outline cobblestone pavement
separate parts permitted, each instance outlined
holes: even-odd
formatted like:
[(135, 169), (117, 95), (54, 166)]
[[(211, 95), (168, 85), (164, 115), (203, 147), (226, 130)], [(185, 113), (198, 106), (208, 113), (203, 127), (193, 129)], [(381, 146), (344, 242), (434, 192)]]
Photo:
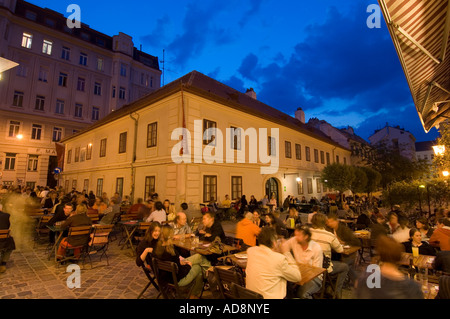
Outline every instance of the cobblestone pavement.
[[(136, 299), (149, 280), (135, 263), (135, 258), (128, 247), (122, 250), (119, 246), (120, 234), (116, 240), (110, 243), (108, 251), (109, 266), (104, 258), (100, 261), (99, 255), (92, 255), (92, 267), (87, 258), (84, 266), (80, 261), (81, 275), (81, 288), (68, 288), (67, 281), (72, 272), (66, 272), (68, 265), (57, 265), (53, 257), (48, 261), (48, 243), (35, 244), (30, 238), (22, 247), (18, 247), (12, 254), (5, 273), (0, 274), (0, 299)], [(151, 285), (141, 298), (146, 299), (154, 299), (157, 295), (156, 289)], [(233, 232), (235, 223), (223, 222), (225, 232), (229, 234)], [(351, 292), (347, 290), (342, 293), (345, 299), (351, 298)], [(207, 290), (202, 297), (208, 299), (212, 297)]]

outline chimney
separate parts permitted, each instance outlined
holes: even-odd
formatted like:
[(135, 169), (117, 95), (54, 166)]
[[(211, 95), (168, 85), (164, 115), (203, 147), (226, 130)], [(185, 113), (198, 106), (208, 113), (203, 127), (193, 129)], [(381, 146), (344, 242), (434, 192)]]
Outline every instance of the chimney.
[(295, 112), (295, 118), (304, 124), (305, 124), (305, 114), (301, 107), (299, 107)]
[(251, 89), (247, 89), (245, 94), (251, 97), (256, 100), (257, 98), (255, 91), (254, 92), (253, 88), (249, 88)]

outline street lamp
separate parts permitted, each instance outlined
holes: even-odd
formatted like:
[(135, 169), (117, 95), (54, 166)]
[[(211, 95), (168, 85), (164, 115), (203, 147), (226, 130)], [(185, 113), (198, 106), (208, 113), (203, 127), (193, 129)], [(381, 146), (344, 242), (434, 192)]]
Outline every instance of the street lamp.
[(442, 173), (444, 177), (448, 177), (450, 175), (449, 171), (443, 171)]
[(445, 151), (445, 145), (434, 145), (436, 146), (432, 146), (435, 154), (436, 156), (440, 156), (444, 155)]
[(19, 134), (15, 137), (19, 140), (22, 140), (23, 136), (22, 134)]

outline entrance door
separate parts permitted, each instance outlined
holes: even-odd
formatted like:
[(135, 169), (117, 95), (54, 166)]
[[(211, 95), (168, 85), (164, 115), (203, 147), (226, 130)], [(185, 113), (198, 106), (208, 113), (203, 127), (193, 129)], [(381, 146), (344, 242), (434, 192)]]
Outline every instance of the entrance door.
[(47, 186), (51, 187), (49, 188), (54, 188), (56, 187), (58, 183), (57, 179), (55, 179), (54, 169), (56, 168), (58, 164), (56, 156), (50, 156), (49, 159), (48, 171), (47, 180)]
[(268, 195), (269, 201), (271, 198), (274, 194), (277, 201), (277, 207), (279, 207), (278, 195), (279, 193), (278, 187), (278, 183), (276, 179), (274, 178), (269, 178), (266, 183), (265, 188), (265, 194)]

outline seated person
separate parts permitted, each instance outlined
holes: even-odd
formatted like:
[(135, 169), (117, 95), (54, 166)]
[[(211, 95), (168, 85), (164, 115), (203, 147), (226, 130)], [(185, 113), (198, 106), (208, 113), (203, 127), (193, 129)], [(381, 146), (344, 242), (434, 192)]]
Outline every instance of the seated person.
[(277, 235), (281, 236), (283, 233), (283, 229), (277, 221), (276, 218), (273, 213), (268, 213), (270, 214), (266, 214), (265, 217), (266, 226), (274, 228), (277, 234)]
[[(61, 230), (67, 229), (71, 227), (84, 226), (92, 226), (92, 220), (86, 215), (87, 211), (87, 206), (80, 204), (82, 205), (78, 205), (75, 211), (75, 214), (71, 216), (61, 224)], [(85, 238), (82, 236), (78, 237), (74, 236), (69, 238), (67, 237), (63, 238), (59, 246), (57, 254), (57, 259), (61, 259), (65, 257), (66, 249), (69, 248), (76, 247), (81, 245), (85, 242)], [(74, 250), (74, 255), (77, 259), (79, 256), (81, 251), (80, 247)]]
[(191, 237), (192, 233), (192, 231), (190, 227), (187, 222), (187, 217), (185, 213), (182, 212), (178, 212), (176, 216), (174, 221), (169, 224), (173, 227), (174, 233), (174, 239), (178, 239), (182, 237), (183, 236), (187, 238), (187, 237)]
[(221, 224), (220, 221), (219, 221), (215, 219), (215, 215), (213, 212), (207, 211), (203, 216), (203, 220), (202, 220), (204, 228), (197, 231), (197, 235), (200, 236), (200, 240), (203, 240), (211, 242), (217, 237), (221, 238), (222, 243), (225, 239), (225, 234)]
[(436, 257), (434, 261), (433, 267), (435, 270), (439, 270), (447, 273), (450, 274), (450, 251), (439, 251), (438, 253), (437, 251)]
[(138, 198), (136, 203), (130, 206), (127, 212), (129, 215), (129, 213), (138, 212), (138, 211), (140, 207), (144, 206), (143, 200), (142, 198)]
[(221, 206), (223, 208), (230, 208), (231, 204), (231, 199), (230, 201), (229, 195), (225, 195), (225, 199), (222, 201)]
[(162, 202), (161, 201), (157, 201), (155, 204), (155, 211), (152, 212), (146, 220), (146, 222), (150, 222), (154, 221), (158, 222), (162, 224), (162, 223), (167, 221), (167, 215), (165, 209), (164, 211), (164, 206)]
[(442, 217), (437, 220), (437, 226), (430, 238), (429, 240), (429, 244), (435, 247), (439, 247), (441, 251), (450, 251), (450, 218), (446, 218)]
[(363, 276), (358, 279), (355, 291), (355, 299), (424, 299), (420, 284), (409, 278), (398, 269), (398, 264), (401, 260), (404, 247), (395, 240), (384, 235), (380, 235), (377, 241), (376, 250), (380, 257), (380, 273), (381, 277), (378, 281), (378, 286), (372, 286), (368, 283), (377, 284), (377, 280), (374, 280), (368, 277), (373, 276), (373, 272), (364, 272)]
[(104, 201), (102, 197), (96, 197), (96, 200), (92, 208), (97, 210), (99, 215), (99, 217), (103, 215), (105, 210), (106, 210), (108, 206), (107, 205)]
[[(298, 263), (307, 264), (316, 267), (322, 267), (323, 263), (323, 252), (319, 244), (311, 239), (311, 230), (306, 226), (297, 225), (294, 232), (294, 236), (282, 244), (281, 249), (283, 253), (292, 251), (294, 258)], [(323, 275), (315, 278), (311, 281), (301, 286), (293, 285), (294, 291), (296, 287), (296, 297), (303, 299), (312, 299), (312, 295), (321, 289), (323, 280)]]
[(143, 266), (149, 268), (153, 268), (152, 264), (151, 257), (156, 247), (161, 231), (161, 225), (157, 222), (153, 222), (147, 230), (142, 241), (141, 240), (136, 250), (136, 262), (137, 266), (141, 267)]
[(408, 221), (404, 214), (398, 211), (390, 211), (387, 218), (388, 219), (389, 233), (389, 235), (397, 241), (397, 242), (402, 243), (408, 240), (410, 236), (409, 235), (409, 229), (407, 226)]
[(422, 239), (427, 240), (431, 237), (434, 231), (435, 230), (431, 227), (430, 226), (427, 219), (425, 218), (418, 218), (415, 223), (416, 228), (420, 231), (422, 235)]
[[(173, 228), (168, 225), (163, 225), (161, 229), (161, 233), (153, 253), (153, 256), (164, 261), (170, 261), (176, 263), (178, 267), (178, 271), (177, 275), (178, 285), (182, 287), (189, 285), (193, 282), (192, 294), (188, 297), (192, 299), (198, 299), (202, 291), (203, 283), (204, 273), (211, 265), (205, 257), (199, 254), (196, 254), (186, 259), (180, 256), (176, 248), (172, 243), (173, 233)], [(166, 282), (171, 282), (172, 278), (171, 274), (161, 274)]]
[(253, 223), (257, 225), (257, 226), (261, 228), (267, 225), (265, 221), (261, 216), (260, 210), (255, 208), (254, 210), (253, 208)]
[(291, 253), (287, 252), (283, 254), (277, 244), (278, 237), (274, 228), (270, 227), (263, 227), (258, 237), (258, 246), (251, 247), (247, 249), (248, 260), (246, 270), (246, 288), (261, 294), (266, 299), (282, 299), (286, 297), (287, 289), (287, 281), (296, 283), (300, 281), (302, 277), (298, 266)]
[[(48, 226), (53, 226), (58, 222), (60, 222), (64, 221), (73, 214), (74, 206), (72, 202), (66, 200), (68, 200), (67, 198), (60, 203), (56, 206), (55, 213), (54, 215), (47, 223)], [(54, 243), (55, 241), (55, 232), (54, 232), (50, 230), (49, 233), (49, 239), (50, 243)]]
[(104, 215), (103, 216), (99, 222), (99, 224), (105, 225), (108, 224), (112, 224), (114, 217), (121, 213), (120, 206), (118, 202), (117, 203), (118, 199), (114, 197), (112, 198), (111, 198), (109, 207), (104, 211)]
[(315, 214), (319, 212), (319, 207), (318, 205), (314, 205), (312, 208), (312, 212), (308, 214), (307, 224), (308, 222), (309, 226), (312, 222), (312, 219)]
[(53, 191), (49, 193), (48, 198), (46, 198), (44, 204), (42, 208), (47, 209), (47, 211), (51, 211), (55, 205), (59, 203), (58, 195), (57, 192)]
[(332, 256), (332, 251), (339, 253), (343, 253), (344, 250), (342, 245), (339, 241), (335, 234), (330, 232), (326, 230), (327, 216), (322, 213), (317, 213), (312, 217), (311, 239), (320, 244), (323, 251), (325, 257), (330, 260), (330, 264), (327, 270), (328, 274), (337, 275), (336, 295), (339, 299), (341, 296), (343, 284), (349, 270), (349, 266), (344, 262), (336, 260), (331, 260)]
[[(12, 236), (8, 237), (10, 238), (0, 239), (0, 273), (2, 273), (6, 272), (6, 265), (10, 258), (10, 256), (13, 250), (15, 250), (15, 242)], [(0, 230), (5, 230), (10, 229), (10, 214), (0, 211)]]
[(257, 226), (257, 225), (253, 223), (253, 215), (251, 212), (247, 212), (242, 220), (237, 223), (236, 228), (236, 238), (242, 239), (245, 245), (250, 246), (255, 246), (256, 244), (256, 239), (261, 230), (261, 228)]
[(358, 217), (356, 221), (356, 229), (358, 230), (365, 229), (369, 228), (372, 223), (371, 217), (372, 213), (371, 211), (368, 211), (361, 213)]
[(299, 214), (299, 213), (294, 205), (293, 205), (289, 207), (289, 213), (286, 217), (286, 218), (284, 222), (286, 228), (292, 230), (292, 233), (297, 224), (302, 224)]
[(419, 250), (419, 254), (422, 255), (426, 255), (435, 256), (436, 252), (434, 248), (426, 242), (422, 240), (422, 234), (418, 229), (414, 228), (412, 228), (409, 233), (411, 239), (407, 241), (402, 243), (405, 248), (405, 252), (410, 253), (412, 253), (412, 247), (417, 247)]

